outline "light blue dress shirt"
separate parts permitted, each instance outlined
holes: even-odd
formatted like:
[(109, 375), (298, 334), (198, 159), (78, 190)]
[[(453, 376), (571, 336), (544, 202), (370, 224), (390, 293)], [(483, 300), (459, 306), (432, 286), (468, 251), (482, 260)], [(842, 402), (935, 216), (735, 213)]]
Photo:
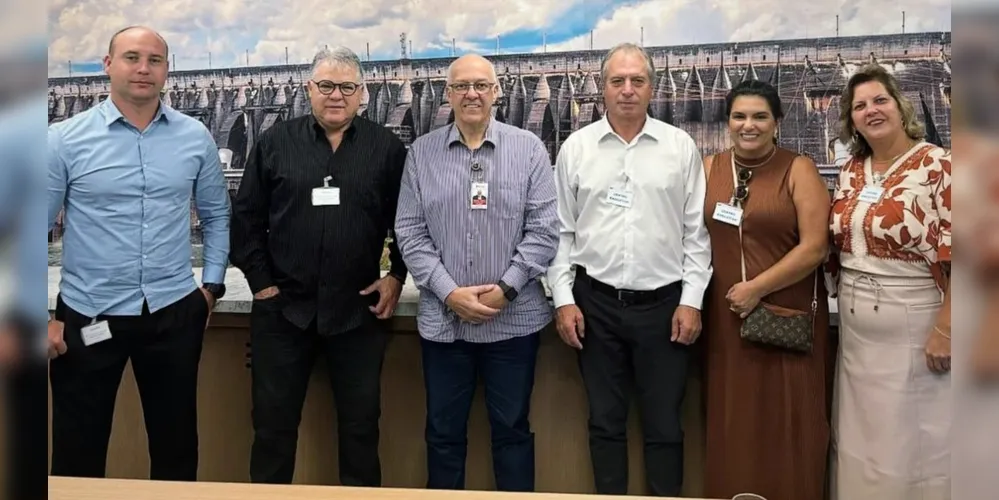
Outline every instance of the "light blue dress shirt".
[(42, 335), (47, 318), (47, 263), (46, 238), (41, 229), (45, 214), (45, 155), (43, 130), (46, 113), (46, 95), (29, 95), (13, 108), (0, 110), (0, 203), (0, 243), (12, 245), (12, 262), (1, 262), (0, 266), (11, 266), (16, 279), (9, 294), (14, 302), (2, 304), (4, 313), (17, 313), (36, 322)]
[(203, 283), (223, 283), (228, 259), (230, 203), (217, 146), (206, 127), (200, 122), (161, 103), (155, 118), (144, 131), (128, 123), (110, 98), (87, 111), (49, 127), (48, 225), (51, 230), (61, 207), (65, 209), (60, 292), (66, 305), (87, 317), (106, 315), (141, 315), (144, 300), (152, 313), (172, 304), (197, 289), (191, 264), (192, 253), (190, 208), (193, 195), (204, 236), (204, 265), (202, 279)]

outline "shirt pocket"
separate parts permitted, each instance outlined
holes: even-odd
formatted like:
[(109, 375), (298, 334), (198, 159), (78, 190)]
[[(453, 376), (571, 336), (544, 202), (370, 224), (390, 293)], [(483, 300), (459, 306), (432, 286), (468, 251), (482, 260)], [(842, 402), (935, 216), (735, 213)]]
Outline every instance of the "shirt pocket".
[(505, 220), (523, 220), (526, 207), (526, 183), (517, 179), (509, 179), (500, 182), (490, 190), (489, 202), (490, 208), (494, 210), (499, 217)]

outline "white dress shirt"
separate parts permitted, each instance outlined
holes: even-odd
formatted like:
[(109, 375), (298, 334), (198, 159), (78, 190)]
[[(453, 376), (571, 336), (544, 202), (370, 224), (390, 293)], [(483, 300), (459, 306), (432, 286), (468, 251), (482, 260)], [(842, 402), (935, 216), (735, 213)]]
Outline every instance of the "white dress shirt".
[[(575, 303), (572, 292), (576, 266), (584, 266), (590, 277), (620, 289), (652, 290), (682, 280), (681, 304), (699, 309), (712, 273), (710, 241), (703, 216), (706, 190), (706, 181), (701, 155), (692, 138), (685, 131), (648, 116), (642, 131), (629, 143), (616, 134), (605, 117), (571, 134), (561, 148), (555, 163), (560, 236), (558, 252), (548, 271), (548, 281), (556, 307)], [(632, 192), (630, 209), (612, 204), (607, 199), (610, 188)]]

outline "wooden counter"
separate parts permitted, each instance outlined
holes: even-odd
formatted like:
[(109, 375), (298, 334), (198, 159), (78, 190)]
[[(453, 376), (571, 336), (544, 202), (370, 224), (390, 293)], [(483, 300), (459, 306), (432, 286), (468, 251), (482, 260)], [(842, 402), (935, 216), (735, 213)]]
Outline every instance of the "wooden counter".
[[(200, 460), (199, 481), (248, 482), (250, 449), (252, 442), (250, 374), (248, 367), (249, 315), (230, 313), (215, 313), (206, 336), (200, 374), (199, 397)], [(585, 394), (579, 375), (574, 351), (563, 344), (551, 327), (543, 334), (539, 355), (531, 418), (536, 438), (537, 490), (548, 492), (588, 493), (593, 491), (587, 440), (587, 415)], [(423, 488), (427, 479), (424, 435), (425, 399), (418, 334), (415, 330), (415, 318), (395, 318), (387, 322), (394, 332), (388, 344), (382, 379), (381, 451), (384, 486)], [(318, 362), (309, 386), (300, 431), (294, 483), (329, 485), (338, 484), (334, 405), (324, 362)], [(119, 392), (109, 451), (107, 471), (109, 478), (148, 478), (148, 451), (141, 406), (131, 370), (128, 366)], [(481, 385), (470, 417), (467, 480), (468, 489), (494, 490), (489, 449), (489, 431)], [(699, 376), (690, 377), (685, 413), (686, 431), (686, 471), (684, 496), (700, 495), (703, 441)], [(631, 462), (630, 493), (644, 493), (638, 414), (633, 410), (630, 424)]]
[[(205, 340), (200, 376), (199, 395), (200, 460), (199, 481), (247, 483), (252, 439), (248, 315), (250, 303), (242, 276), (230, 269), (228, 282), (233, 285), (214, 313)], [(551, 325), (542, 333), (531, 417), (536, 439), (537, 491), (561, 493), (592, 493), (593, 487), (587, 435), (587, 405), (574, 350), (563, 344)], [(381, 448), (383, 486), (423, 489), (427, 475), (424, 436), (425, 402), (419, 341), (415, 326), (415, 290), (407, 286), (395, 317), (385, 323), (394, 332), (388, 345), (382, 379), (383, 394)], [(324, 363), (319, 361), (313, 374), (303, 412), (294, 482), (299, 484), (338, 485), (334, 406)], [(148, 478), (148, 450), (140, 403), (131, 370), (128, 366), (119, 392), (109, 451), (107, 474), (113, 478)], [(685, 473), (683, 497), (701, 496), (704, 444), (700, 365), (692, 363), (683, 413), (685, 432)], [(489, 428), (480, 384), (469, 425), (467, 488), (478, 490), (495, 489), (489, 450)], [(630, 494), (645, 493), (639, 420), (634, 404), (629, 424), (630, 460)], [(59, 268), (50, 268), (50, 304), (54, 304)], [(98, 498), (55, 496), (51, 498)]]
[[(518, 493), (439, 491), (382, 488), (378, 489), (329, 486), (295, 486), (256, 485), (233, 483), (179, 483), (117, 479), (89, 479), (49, 477), (49, 500), (275, 500), (279, 499), (292, 500), (464, 500), (593, 500), (591, 495), (536, 493)], [(600, 500), (619, 500), (651, 497), (601, 496)], [(666, 497), (657, 500), (671, 500)]]

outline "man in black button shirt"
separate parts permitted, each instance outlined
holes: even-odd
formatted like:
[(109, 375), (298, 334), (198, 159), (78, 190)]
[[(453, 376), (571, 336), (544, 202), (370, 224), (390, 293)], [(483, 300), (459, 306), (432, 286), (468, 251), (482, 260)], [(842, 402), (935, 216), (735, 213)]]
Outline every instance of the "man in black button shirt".
[(252, 447), (250, 472), (252, 482), (290, 483), (293, 479), (299, 421), (316, 352), (326, 355), (338, 414), (340, 480), (343, 485), (378, 486), (381, 482), (379, 454), (380, 377), (387, 334), (376, 320), (392, 317), (407, 271), (394, 242), (390, 244), (391, 272), (381, 277), (380, 261), (386, 236), (393, 225), (406, 154), (405, 146), (390, 130), (356, 115), (363, 94), (361, 62), (348, 48), (319, 51), (314, 60), (311, 79), (307, 82), (312, 114), (275, 124), (261, 135), (247, 160), (241, 184), (233, 204), (231, 262), (243, 271), (254, 296), (251, 323), (254, 443)]

